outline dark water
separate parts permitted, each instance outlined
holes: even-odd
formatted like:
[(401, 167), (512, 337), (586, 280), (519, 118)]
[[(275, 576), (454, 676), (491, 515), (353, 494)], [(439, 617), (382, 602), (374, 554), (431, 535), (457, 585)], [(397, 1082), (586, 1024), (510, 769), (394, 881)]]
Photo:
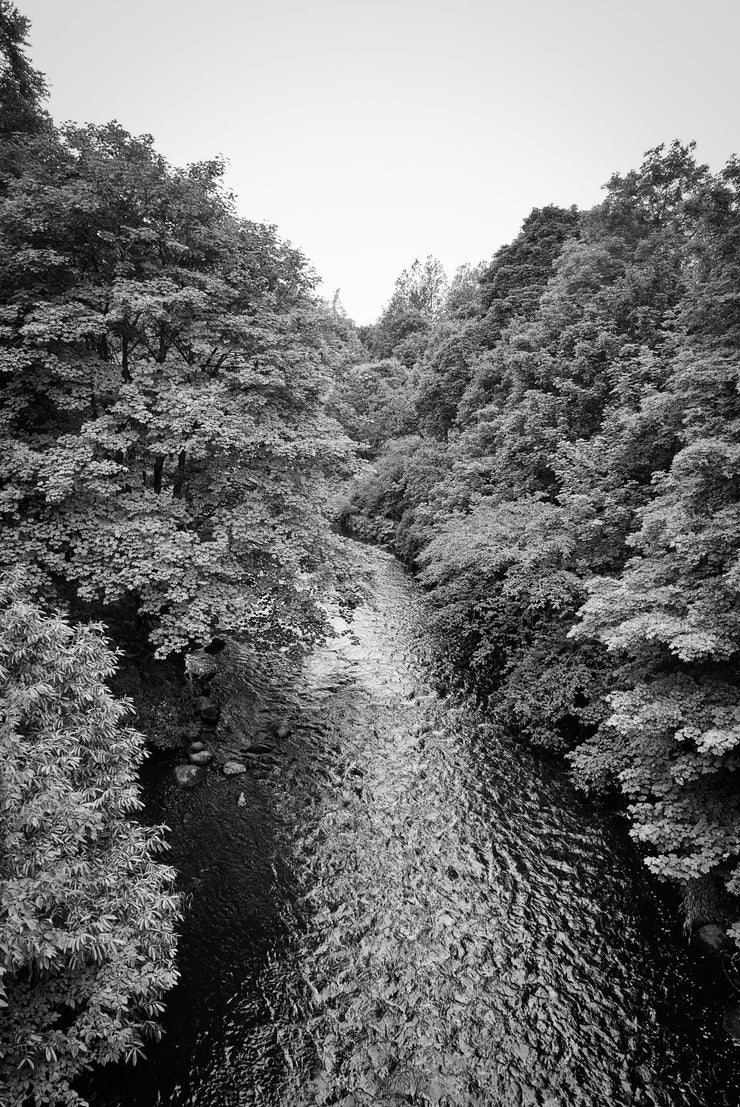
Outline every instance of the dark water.
[(423, 604), (413, 584), (388, 554), (357, 548), (375, 570), (369, 600), (346, 631), (315, 654), (297, 677), (258, 675), (250, 661), (226, 658), (223, 688), (228, 749), (260, 737), (286, 718), (294, 728), (273, 756), (255, 758), (248, 775), (228, 779), (215, 770), (195, 792), (178, 791), (164, 765), (149, 768), (149, 816), (172, 826), (172, 861), (182, 873), (188, 902), (179, 958), (184, 979), (169, 1001), (164, 1042), (150, 1050), (148, 1063), (124, 1074), (120, 1101), (128, 1107), (301, 1107), (305, 1105), (439, 1104), (449, 1107), (731, 1107), (740, 1102), (740, 1055), (720, 1029), (721, 1012), (733, 1001), (716, 965), (687, 950), (674, 908), (667, 906), (631, 853), (622, 826), (576, 795), (563, 776), (490, 732), (472, 707), (436, 695), (426, 652)]

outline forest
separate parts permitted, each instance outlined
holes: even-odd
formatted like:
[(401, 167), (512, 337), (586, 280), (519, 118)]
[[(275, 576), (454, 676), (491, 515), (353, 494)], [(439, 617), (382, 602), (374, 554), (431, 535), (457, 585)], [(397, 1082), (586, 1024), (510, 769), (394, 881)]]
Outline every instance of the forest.
[(45, 81), (28, 59), (28, 20), (2, 0), (0, 100), (0, 697), (0, 1070), (12, 1104), (84, 1104), (76, 1080), (92, 1065), (140, 1056), (177, 978), (177, 929), (183, 910), (162, 827), (142, 826), (137, 775), (148, 748), (115, 675), (132, 649), (183, 681), (187, 655), (222, 639), (243, 642), (262, 654), (301, 657), (328, 635), (327, 597), (349, 608), (359, 599), (338, 526), (392, 550), (422, 582), (450, 681), (470, 689), (495, 728), (568, 761), (577, 788), (620, 805), (648, 870), (679, 888), (688, 927), (721, 920), (740, 945), (740, 690), (737, 667), (740, 650), (740, 162), (732, 157), (718, 174), (697, 162), (693, 145), (675, 141), (649, 151), (637, 170), (610, 178), (602, 202), (590, 210), (546, 206), (530, 212), (513, 242), (451, 276), (431, 256), (402, 272), (377, 323), (361, 327), (316, 294), (316, 278), (302, 255), (270, 227), (240, 218), (219, 159), (174, 169), (147, 136), (132, 136), (120, 124), (56, 126), (47, 111)]

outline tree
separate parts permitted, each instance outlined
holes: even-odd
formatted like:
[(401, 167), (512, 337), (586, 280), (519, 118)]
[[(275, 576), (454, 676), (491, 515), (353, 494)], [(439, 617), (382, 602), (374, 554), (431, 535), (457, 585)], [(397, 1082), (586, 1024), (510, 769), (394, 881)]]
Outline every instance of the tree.
[(48, 124), (48, 118), (42, 106), (47, 91), (43, 76), (33, 68), (26, 56), (26, 48), (30, 23), (9, 0), (0, 0), (0, 137), (4, 143), (10, 141), (19, 135), (36, 133)]
[(144, 755), (144, 738), (125, 724), (131, 705), (115, 699), (106, 685), (117, 664), (99, 625), (71, 627), (60, 615), (50, 615), (25, 598), (17, 578), (6, 579), (0, 589), (0, 827), (2, 834), (0, 883), (0, 1083), (11, 1103), (80, 1105), (84, 1102), (72, 1087), (77, 1076), (93, 1064), (138, 1056), (148, 1038), (157, 1037), (162, 995), (175, 983), (175, 928), (180, 904), (173, 892), (174, 872), (154, 859), (165, 845), (162, 828), (146, 828), (129, 818), (142, 807), (135, 775)]
[(16, 6), (6, 0), (0, 0), (0, 196), (5, 191), (8, 181), (22, 171), (29, 139), (52, 131), (51, 120), (42, 106), (47, 92), (44, 78), (30, 63), (26, 55), (29, 21), (21, 15)]
[(444, 309), (447, 300), (448, 288), (448, 281), (443, 265), (438, 259), (429, 254), (423, 263), (416, 258), (410, 269), (404, 270), (396, 280), (394, 293), (388, 309), (392, 314), (399, 308), (410, 308), (419, 313), (422, 317), (431, 322), (437, 319)]
[(2, 506), (3, 560), (30, 566), (39, 585), (61, 602), (135, 606), (160, 656), (208, 642), (216, 632), (249, 639), (256, 647), (302, 648), (322, 632), (325, 619), (316, 601), (327, 587), (340, 550), (326, 517), (331, 483), (348, 468), (349, 446), (323, 411), (338, 330), (311, 297), (312, 279), (300, 254), (279, 241), (274, 229), (239, 220), (220, 186), (221, 164), (215, 161), (173, 171), (155, 151), (150, 137), (134, 138), (115, 123), (104, 127), (68, 127), (53, 146), (45, 139), (0, 204), (0, 299), (4, 325), (0, 341), (0, 386), (3, 396), (0, 467), (6, 490)]
[(444, 307), (444, 316), (450, 319), (464, 320), (477, 317), (481, 313), (480, 292), (481, 277), (484, 270), (484, 263), (473, 266), (466, 263), (457, 268), (450, 283)]
[(410, 269), (404, 270), (396, 280), (394, 292), (377, 323), (364, 331), (364, 341), (373, 358), (386, 359), (394, 357), (410, 369), (421, 360), (434, 323), (442, 316), (447, 300), (448, 281), (441, 263), (430, 255), (423, 264), (417, 258)]
[(367, 456), (373, 456), (388, 438), (400, 437), (409, 431), (413, 415), (413, 399), (414, 385), (410, 372), (399, 362), (391, 359), (378, 362), (361, 362), (349, 368), (332, 390), (327, 409)]
[(579, 233), (579, 214), (576, 208), (565, 209), (550, 205), (542, 209), (535, 208), (525, 220), (519, 233), (514, 241), (498, 250), (489, 266), (482, 273), (480, 279), (480, 303), (485, 322), (484, 339), (490, 346), (497, 341), (504, 327), (516, 317), (531, 318), (536, 310), (542, 291), (553, 274), (555, 263), (565, 242)]

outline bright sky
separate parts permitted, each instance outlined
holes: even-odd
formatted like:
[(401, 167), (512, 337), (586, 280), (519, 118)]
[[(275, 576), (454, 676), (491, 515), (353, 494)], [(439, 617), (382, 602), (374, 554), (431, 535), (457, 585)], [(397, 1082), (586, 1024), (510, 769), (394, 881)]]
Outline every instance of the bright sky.
[(740, 10), (736, 0), (291, 0), (14, 0), (31, 21), (31, 61), (47, 75), (54, 118), (101, 122), (116, 118), (133, 133), (153, 133), (159, 150), (178, 166), (223, 153), (230, 161), (228, 180), (244, 217), (277, 224), (282, 235), (305, 252), (324, 282), (320, 290), (329, 299), (338, 287), (347, 312), (361, 324), (375, 320), (401, 270), (429, 253), (440, 258), (450, 273), (460, 264), (488, 259), (500, 245), (511, 240), (530, 208), (551, 203), (589, 207), (600, 200), (600, 188), (611, 173), (637, 167), (645, 150), (672, 138), (697, 139), (699, 156), (717, 170), (740, 146), (738, 127)]

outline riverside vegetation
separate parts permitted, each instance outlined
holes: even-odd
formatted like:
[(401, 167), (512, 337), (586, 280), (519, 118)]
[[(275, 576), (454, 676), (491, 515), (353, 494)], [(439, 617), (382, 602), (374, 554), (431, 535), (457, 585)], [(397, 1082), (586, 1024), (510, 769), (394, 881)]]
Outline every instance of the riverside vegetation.
[[(740, 337), (740, 162), (733, 158), (716, 176), (695, 161), (692, 147), (676, 143), (650, 151), (640, 169), (609, 180), (605, 201), (589, 212), (549, 207), (531, 212), (517, 238), (486, 265), (460, 270), (447, 290), (434, 258), (402, 275), (385, 313), (361, 334), (375, 361), (357, 371), (364, 389), (341, 394), (341, 405), (364, 405), (353, 422), (383, 427), (384, 393), (363, 383), (374, 372), (394, 395), (391, 410), (400, 432), (384, 443), (367, 435), (374, 466), (355, 490), (344, 519), (353, 527), (388, 544), (418, 570), (430, 593), (436, 629), (455, 664), (487, 703), (495, 720), (534, 744), (566, 752), (580, 788), (621, 794), (651, 871), (682, 886), (688, 925), (720, 918), (738, 941), (740, 806), (737, 778), (740, 726), (738, 581), (740, 569), (740, 401), (738, 396)], [(414, 402), (407, 410), (406, 381), (413, 382)]]
[(113, 693), (115, 663), (164, 661), (179, 680), (187, 656), (221, 637), (298, 658), (327, 634), (326, 598), (351, 605), (354, 586), (332, 525), (337, 489), (352, 474), (355, 452), (366, 459), (341, 518), (356, 531), (388, 544), (420, 573), (435, 613), (435, 630), (455, 668), (476, 689), (493, 722), (527, 741), (566, 753), (581, 788), (621, 793), (649, 869), (682, 887), (688, 923), (722, 922), (739, 941), (740, 829), (736, 776), (740, 730), (738, 586), (740, 563), (738, 348), (740, 344), (740, 162), (713, 175), (680, 143), (650, 151), (640, 169), (609, 181), (605, 201), (590, 212), (548, 207), (531, 213), (518, 237), (488, 264), (460, 269), (450, 285), (434, 258), (403, 273), (377, 325), (359, 328), (319, 299), (303, 257), (268, 227), (239, 219), (217, 160), (175, 170), (156, 151), (150, 137), (132, 137), (120, 125), (55, 127), (44, 109), (45, 83), (26, 58), (27, 22), (7, 0), (0, 0), (0, 459), (3, 590), (0, 596), (1, 761), (0, 956), (0, 1086), (12, 1104), (82, 1104), (78, 1078), (92, 1064), (139, 1055), (176, 977), (174, 872), (158, 858), (165, 836), (135, 821), (143, 739), (126, 724), (131, 704)]

